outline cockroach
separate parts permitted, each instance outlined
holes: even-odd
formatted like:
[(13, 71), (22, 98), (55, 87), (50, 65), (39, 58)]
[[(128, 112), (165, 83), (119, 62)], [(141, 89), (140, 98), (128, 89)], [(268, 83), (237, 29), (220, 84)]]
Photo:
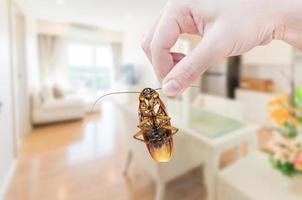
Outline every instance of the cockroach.
[[(139, 122), (138, 127), (140, 130), (132, 137), (135, 139), (145, 143), (150, 154), (153, 159), (158, 162), (168, 162), (171, 158), (173, 150), (173, 135), (179, 130), (172, 126), (170, 121), (171, 119), (168, 114), (166, 108), (157, 91), (161, 89), (161, 88), (154, 89), (150, 88), (145, 88), (140, 92), (115, 92), (106, 94), (98, 98), (92, 107), (92, 111), (98, 101), (104, 97), (115, 94), (139, 93), (139, 103), (138, 112)], [(201, 88), (198, 86), (189, 86), (192, 87), (196, 87)]]
[[(139, 109), (138, 107), (139, 123), (138, 128), (140, 129), (133, 137), (136, 139), (145, 143), (150, 154), (155, 161), (160, 162), (166, 162), (170, 160), (172, 154), (173, 148), (173, 135), (179, 130), (171, 125), (170, 118), (169, 117), (164, 104), (160, 98), (158, 92), (151, 88), (146, 88), (139, 94)], [(142, 135), (143, 139), (139, 137)]]

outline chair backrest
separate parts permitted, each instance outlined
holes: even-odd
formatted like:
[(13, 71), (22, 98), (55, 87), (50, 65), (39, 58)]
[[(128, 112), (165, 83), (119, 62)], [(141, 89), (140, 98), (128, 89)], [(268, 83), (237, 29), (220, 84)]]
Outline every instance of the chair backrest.
[(145, 144), (136, 140), (134, 140), (132, 136), (140, 130), (137, 127), (138, 124), (137, 107), (127, 107), (127, 105), (118, 105), (120, 111), (122, 115), (124, 123), (124, 129), (126, 130), (128, 141), (128, 147), (132, 152), (135, 159), (155, 180), (159, 180), (165, 182), (170, 180), (181, 175), (199, 165), (204, 161), (204, 151), (201, 145), (195, 142), (189, 135), (185, 133), (180, 130), (177, 134), (173, 136), (174, 144), (174, 149), (172, 158), (169, 162), (165, 163), (158, 163), (153, 160), (149, 154)]
[(240, 120), (244, 119), (243, 118), (243, 105), (238, 101), (225, 98), (211, 95), (203, 94), (199, 94), (196, 98), (193, 104), (195, 106), (208, 111), (228, 117)]
[(150, 156), (145, 144), (141, 142), (134, 139), (133, 140), (133, 135), (139, 131), (137, 127), (138, 123), (139, 123), (137, 111), (138, 108), (135, 106), (131, 106), (119, 104), (117, 102), (117, 107), (118, 107), (123, 118), (123, 123), (126, 136), (127, 140), (127, 144), (129, 149), (133, 154), (134, 158), (138, 161), (140, 165), (143, 165), (143, 168), (147, 170), (154, 178), (157, 176), (157, 168), (156, 164), (152, 159)]

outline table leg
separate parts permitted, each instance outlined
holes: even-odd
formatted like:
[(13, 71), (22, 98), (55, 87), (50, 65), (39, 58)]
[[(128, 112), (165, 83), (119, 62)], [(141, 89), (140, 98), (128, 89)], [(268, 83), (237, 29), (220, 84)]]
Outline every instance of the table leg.
[(217, 152), (212, 152), (208, 154), (209, 156), (207, 160), (204, 172), (205, 173), (204, 178), (205, 176), (205, 181), (207, 189), (207, 200), (216, 200), (216, 192), (217, 182), (216, 184), (217, 178), (217, 173), (219, 169), (220, 154)]

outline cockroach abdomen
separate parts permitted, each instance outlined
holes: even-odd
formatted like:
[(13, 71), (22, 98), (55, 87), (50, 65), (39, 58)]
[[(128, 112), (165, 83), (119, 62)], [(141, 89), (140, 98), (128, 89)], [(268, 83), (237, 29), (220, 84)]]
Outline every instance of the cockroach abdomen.
[(173, 149), (173, 139), (171, 138), (165, 143), (159, 147), (155, 147), (149, 144), (147, 144), (147, 147), (153, 159), (158, 162), (168, 162), (171, 158), (172, 153)]
[(147, 141), (146, 145), (153, 159), (158, 162), (166, 162), (170, 160), (171, 158), (172, 153), (173, 149), (173, 138), (169, 136), (171, 136), (171, 131), (170, 131), (163, 129), (159, 129), (151, 131), (145, 135), (145, 141)]

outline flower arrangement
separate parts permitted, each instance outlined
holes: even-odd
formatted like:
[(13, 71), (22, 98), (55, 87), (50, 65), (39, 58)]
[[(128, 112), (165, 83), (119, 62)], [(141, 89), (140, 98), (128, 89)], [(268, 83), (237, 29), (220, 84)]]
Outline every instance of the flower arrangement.
[(302, 174), (302, 137), (298, 137), (294, 139), (290, 139), (282, 136), (278, 137), (275, 137), (274, 139), (269, 146), (269, 147), (271, 154), (270, 160), (273, 167), (278, 170), (282, 172), (284, 175), (291, 176), (299, 174)]
[(291, 176), (299, 174), (302, 174), (302, 137), (301, 133), (302, 121), (302, 87), (297, 87), (291, 95), (284, 95), (270, 101), (268, 106), (270, 113), (269, 119), (273, 122), (274, 132), (274, 138), (269, 145), (267, 150), (270, 154), (270, 160), (274, 168), (277, 169), (287, 176)]

